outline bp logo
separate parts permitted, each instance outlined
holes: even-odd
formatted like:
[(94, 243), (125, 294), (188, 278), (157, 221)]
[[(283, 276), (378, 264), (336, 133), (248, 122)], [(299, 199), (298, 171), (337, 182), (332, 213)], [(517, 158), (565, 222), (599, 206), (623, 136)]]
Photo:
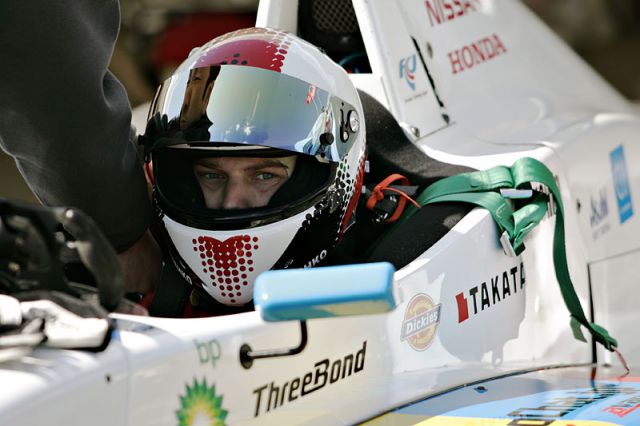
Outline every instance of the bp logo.
[(431, 298), (421, 293), (414, 296), (409, 302), (406, 309), (402, 325), (401, 336), (401, 341), (406, 341), (414, 350), (423, 351), (427, 349), (433, 341), (440, 318), (440, 314), (441, 304), (435, 305)]
[(206, 379), (203, 379), (202, 383), (198, 383), (197, 379), (194, 379), (192, 386), (186, 385), (185, 394), (180, 396), (181, 408), (176, 413), (179, 422), (178, 426), (221, 426), (225, 424), (225, 419), (227, 415), (227, 411), (222, 408), (222, 396), (216, 396), (215, 391), (215, 385), (207, 386)]

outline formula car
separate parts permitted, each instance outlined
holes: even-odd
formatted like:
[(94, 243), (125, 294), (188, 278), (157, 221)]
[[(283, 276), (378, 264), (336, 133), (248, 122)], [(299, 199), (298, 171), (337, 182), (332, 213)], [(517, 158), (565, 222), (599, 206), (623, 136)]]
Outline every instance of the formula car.
[[(349, 71), (363, 101), (372, 172), (392, 170), (432, 184), (476, 170), (543, 170), (524, 183), (491, 188), (509, 206), (537, 214), (519, 238), (498, 221), (501, 212), (454, 197), (451, 203), (425, 205), (417, 227), (414, 216), (372, 252), (369, 263), (265, 272), (256, 283), (253, 312), (209, 318), (177, 319), (136, 315), (136, 305), (122, 301), (122, 286), (111, 248), (81, 213), (63, 209), (29, 209), (6, 203), (0, 205), (0, 256), (5, 277), (16, 277), (30, 262), (62, 256), (71, 246), (96, 278), (97, 291), (51, 278), (61, 267), (15, 281), (14, 292), (57, 289), (87, 304), (84, 317), (97, 320), (88, 327), (34, 304), (33, 308), (49, 313), (8, 333), (9, 298), (0, 309), (0, 425), (65, 424), (69, 425), (210, 424), (537, 425), (640, 424), (640, 374), (633, 369), (640, 360), (640, 344), (635, 333), (640, 291), (636, 284), (637, 263), (640, 259), (640, 173), (635, 166), (640, 160), (640, 120), (630, 105), (520, 2), (507, 0), (356, 0), (349, 2), (262, 0), (256, 25), (293, 32), (322, 48)], [(59, 224), (76, 238), (63, 244)], [(413, 243), (396, 254), (396, 239)]]

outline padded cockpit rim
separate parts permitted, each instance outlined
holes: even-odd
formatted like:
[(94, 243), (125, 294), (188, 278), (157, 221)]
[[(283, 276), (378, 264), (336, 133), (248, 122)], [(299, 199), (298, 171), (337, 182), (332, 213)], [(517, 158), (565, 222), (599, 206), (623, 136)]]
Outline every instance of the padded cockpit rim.
[[(371, 171), (368, 175), (368, 182), (373, 184), (379, 182), (392, 173), (399, 173), (409, 178), (411, 183), (426, 187), (441, 178), (475, 170), (467, 167), (442, 163), (428, 156), (408, 139), (398, 123), (389, 111), (367, 92), (359, 91), (365, 117), (367, 136), (368, 155)], [(376, 246), (362, 262), (389, 261), (398, 269), (408, 264), (443, 237), (474, 207), (470, 204), (460, 203), (440, 203), (425, 206), (407, 221), (398, 226), (390, 225), (389, 230), (376, 242)]]

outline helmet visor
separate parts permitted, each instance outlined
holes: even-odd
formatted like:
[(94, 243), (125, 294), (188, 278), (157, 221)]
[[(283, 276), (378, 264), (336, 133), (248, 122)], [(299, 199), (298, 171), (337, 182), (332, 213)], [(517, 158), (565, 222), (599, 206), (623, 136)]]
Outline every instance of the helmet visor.
[(293, 216), (318, 203), (334, 180), (338, 163), (322, 162), (313, 157), (299, 154), (282, 157), (283, 151), (261, 150), (262, 157), (245, 157), (243, 151), (222, 151), (194, 148), (184, 149), (171, 147), (152, 152), (156, 196), (160, 207), (172, 219), (185, 225), (203, 229), (217, 230), (228, 229), (246, 229), (267, 224)]
[(174, 75), (160, 86), (150, 112), (146, 135), (147, 152), (163, 147), (185, 144), (211, 148), (238, 149), (249, 146), (262, 146), (315, 156), (334, 163), (342, 160), (356, 140), (359, 129), (359, 118), (354, 107), (341, 99), (314, 85), (278, 72), (246, 66), (224, 65), (196, 68)]

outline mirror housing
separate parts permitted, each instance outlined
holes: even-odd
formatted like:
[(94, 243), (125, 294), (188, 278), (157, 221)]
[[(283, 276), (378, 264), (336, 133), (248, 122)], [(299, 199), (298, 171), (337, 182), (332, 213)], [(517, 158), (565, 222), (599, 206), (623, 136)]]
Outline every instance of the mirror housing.
[(290, 269), (267, 271), (257, 277), (254, 288), (254, 304), (263, 319), (270, 322), (359, 315), (368, 315), (389, 312), (397, 306), (393, 294), (393, 275), (396, 269), (388, 262), (379, 263), (360, 264), (300, 269)]

